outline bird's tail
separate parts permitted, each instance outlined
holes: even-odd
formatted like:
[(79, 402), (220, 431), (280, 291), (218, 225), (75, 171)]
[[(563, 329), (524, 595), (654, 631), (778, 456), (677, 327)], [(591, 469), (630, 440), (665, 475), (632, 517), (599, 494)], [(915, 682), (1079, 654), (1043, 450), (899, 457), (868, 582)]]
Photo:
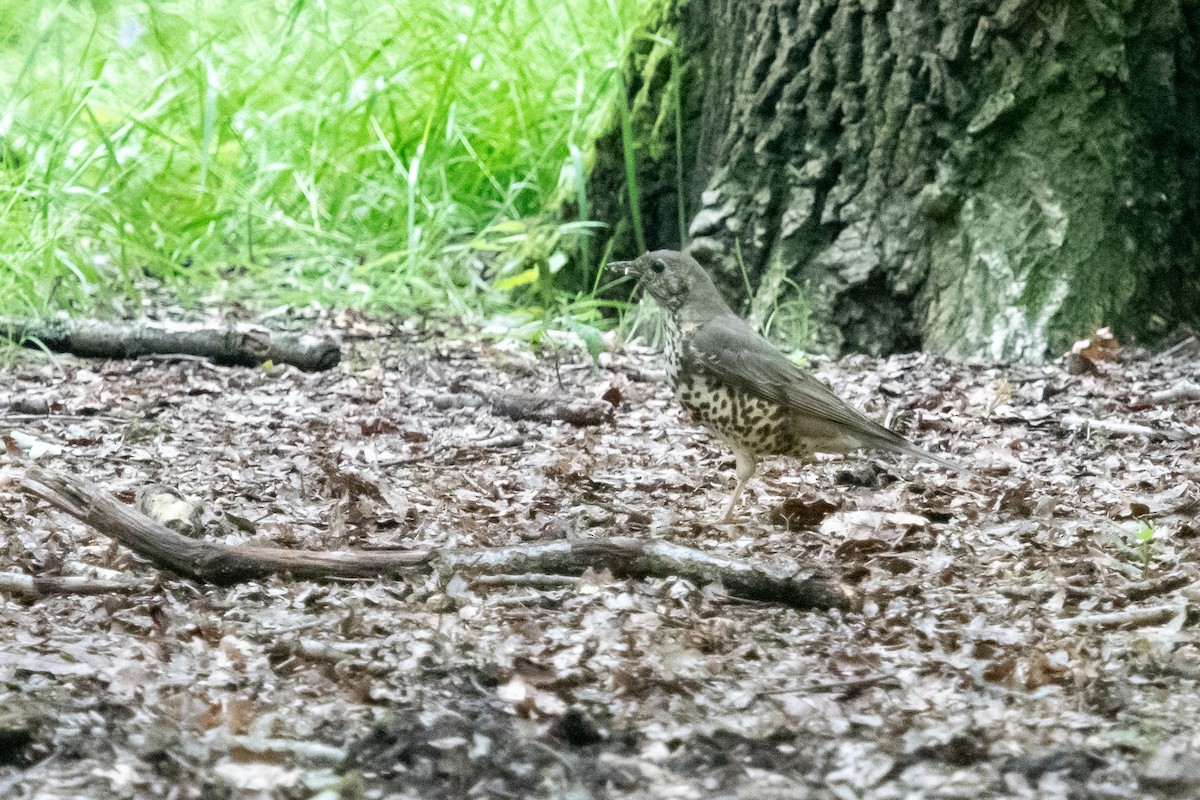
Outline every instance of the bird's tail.
[(898, 434), (880, 425), (880, 433), (867, 437), (862, 437), (864, 447), (886, 450), (894, 453), (911, 455), (940, 464), (961, 474), (979, 476), (976, 472), (957, 462), (929, 452), (913, 444)]
[(905, 446), (900, 452), (918, 457), (934, 462), (951, 469), (961, 474), (976, 476), (978, 477), (978, 473), (963, 465), (954, 461), (929, 452), (909, 442), (905, 442)]

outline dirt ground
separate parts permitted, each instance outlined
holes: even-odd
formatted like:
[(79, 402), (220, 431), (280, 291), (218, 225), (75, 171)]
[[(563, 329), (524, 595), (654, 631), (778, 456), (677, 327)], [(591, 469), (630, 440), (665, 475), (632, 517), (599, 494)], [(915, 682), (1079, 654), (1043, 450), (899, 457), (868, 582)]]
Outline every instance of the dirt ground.
[[(653, 351), (634, 344), (592, 360), (569, 346), (555, 360), (518, 343), (344, 319), (326, 322), (346, 341), (342, 366), (326, 373), (216, 367), (193, 359), (104, 362), (11, 353), (0, 371), (0, 530), (5, 572), (135, 578), (134, 593), (32, 598), (0, 593), (0, 798), (771, 798), (1200, 797), (1200, 644), (1197, 640), (1200, 468), (1199, 343), (1182, 335), (1168, 352), (1124, 351), (1118, 359), (1034, 367), (957, 366), (918, 356), (816, 363), (819, 373), (848, 401), (978, 474), (955, 474), (937, 465), (859, 455), (807, 465), (772, 458), (748, 487), (739, 524), (715, 525), (732, 482), (732, 455), (688, 421), (670, 397)], [(81, 474), (130, 503), (144, 485), (161, 483), (199, 500), (204, 537), (298, 549), (469, 547), (616, 535), (663, 538), (756, 563), (833, 569), (864, 598), (861, 612), (814, 612), (732, 599), (718, 586), (595, 575), (500, 582), (462, 573), (360, 582), (271, 579), (218, 589), (162, 572), (19, 488), (28, 464)], [(610, 421), (593, 426), (510, 421), (470, 398), (513, 389), (616, 401)]]

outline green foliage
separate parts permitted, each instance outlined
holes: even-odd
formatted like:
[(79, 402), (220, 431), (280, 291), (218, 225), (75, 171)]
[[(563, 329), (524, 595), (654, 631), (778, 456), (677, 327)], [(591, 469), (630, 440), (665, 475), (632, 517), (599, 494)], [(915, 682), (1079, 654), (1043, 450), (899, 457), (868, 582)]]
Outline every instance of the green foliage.
[(168, 281), (186, 296), (221, 295), (253, 299), (257, 303), (321, 301), (375, 308), (442, 307), (463, 314), (516, 300), (563, 306), (552, 294), (555, 253), (590, 258), (586, 226), (551, 227), (526, 222), (566, 193), (581, 199), (588, 144), (618, 83), (618, 61), (637, 16), (638, 0), (484, 0), (378, 3), (371, 0), (126, 1), (38, 4), (0, 0), (0, 68), (7, 77), (0, 100), (0, 312), (31, 313), (54, 307), (92, 308), (136, 304), (144, 275)]
[(1143, 578), (1149, 578), (1152, 563), (1157, 553), (1154, 528), (1144, 521), (1138, 520), (1121, 526), (1122, 535), (1118, 542), (1118, 548), (1124, 553), (1133, 559), (1139, 564)]
[(807, 300), (808, 292), (802, 289), (792, 280), (786, 278), (784, 282), (790, 287), (789, 299), (783, 300), (776, 298), (771, 311), (763, 325), (763, 334), (782, 344), (786, 348), (802, 354), (815, 347), (811, 322), (812, 310)]
[(494, 282), (495, 288), (509, 294), (505, 312), (493, 316), (483, 330), (488, 334), (527, 341), (539, 349), (554, 353), (573, 338), (586, 349), (594, 361), (603, 349), (601, 335), (613, 313), (624, 309), (624, 302), (603, 299), (613, 282), (621, 280), (620, 276), (612, 276), (612, 282), (603, 270), (597, 270), (595, 283), (588, 292), (569, 295), (556, 287), (556, 275), (568, 261), (568, 243), (577, 236), (576, 230), (588, 226), (570, 225), (531, 227), (517, 221), (505, 223), (512, 239), (498, 241), (499, 270)]
[(629, 88), (622, 75), (620, 97), (618, 101), (618, 112), (625, 173), (626, 190), (628, 194), (630, 207), (630, 217), (633, 227), (636, 248), (639, 253), (646, 251), (645, 238), (642, 223), (642, 214), (637, 179), (637, 170), (636, 141), (634, 136), (630, 109)]
[(1150, 525), (1144, 522), (1140, 522), (1132, 534), (1133, 546), (1140, 560), (1143, 577), (1149, 576), (1151, 562), (1154, 556), (1154, 530)]

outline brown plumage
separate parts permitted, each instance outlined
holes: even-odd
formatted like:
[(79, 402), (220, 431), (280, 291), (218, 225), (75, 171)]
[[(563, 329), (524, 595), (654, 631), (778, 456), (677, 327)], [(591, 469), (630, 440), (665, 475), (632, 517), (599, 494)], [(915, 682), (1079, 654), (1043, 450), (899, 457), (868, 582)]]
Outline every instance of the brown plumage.
[(960, 470), (960, 466), (923, 450), (896, 433), (876, 423), (837, 397), (829, 388), (791, 362), (728, 307), (705, 270), (692, 257), (676, 251), (662, 250), (644, 254), (634, 261), (609, 264), (639, 277), (642, 285), (665, 311), (667, 374), (671, 386), (682, 405), (698, 421), (723, 439), (735, 452), (738, 479), (723, 518), (728, 521), (747, 481), (755, 473), (759, 455), (785, 455), (808, 459), (814, 452), (841, 453), (862, 448), (914, 455)]

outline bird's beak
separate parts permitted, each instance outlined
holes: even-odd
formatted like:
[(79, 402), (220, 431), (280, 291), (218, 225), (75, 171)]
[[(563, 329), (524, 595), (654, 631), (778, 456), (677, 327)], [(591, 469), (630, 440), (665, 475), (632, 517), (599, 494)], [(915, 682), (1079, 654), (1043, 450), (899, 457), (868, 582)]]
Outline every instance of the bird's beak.
[(608, 262), (607, 268), (611, 271), (622, 273), (626, 275), (633, 274), (636, 272), (633, 261), (620, 261), (618, 262)]

